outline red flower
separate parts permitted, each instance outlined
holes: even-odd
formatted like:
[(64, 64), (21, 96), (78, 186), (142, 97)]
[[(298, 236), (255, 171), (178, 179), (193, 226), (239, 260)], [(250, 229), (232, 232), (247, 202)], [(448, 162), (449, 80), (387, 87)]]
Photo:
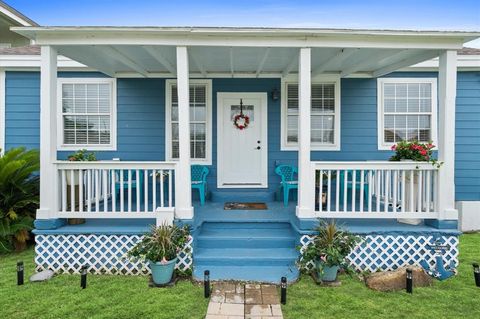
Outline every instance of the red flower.
[(397, 145), (393, 145), (391, 148), (391, 150), (395, 151), (397, 147)]
[(427, 151), (423, 149), (420, 151), (420, 153), (421, 155), (426, 156), (427, 155)]

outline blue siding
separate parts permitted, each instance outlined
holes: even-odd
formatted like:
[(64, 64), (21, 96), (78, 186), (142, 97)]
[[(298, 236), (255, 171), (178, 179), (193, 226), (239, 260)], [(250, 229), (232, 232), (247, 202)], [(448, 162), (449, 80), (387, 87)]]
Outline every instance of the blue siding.
[[(99, 159), (110, 159), (117, 157), (123, 160), (165, 160), (165, 79), (117, 79), (117, 151), (96, 152)], [(377, 79), (341, 79), (341, 151), (312, 151), (312, 160), (387, 160), (392, 152), (377, 150)], [(480, 200), (480, 72), (459, 72), (458, 77), (456, 126), (456, 200)], [(24, 145), (30, 148), (39, 148), (39, 126), (40, 78), (38, 72), (6, 72), (6, 148)], [(216, 116), (217, 92), (270, 92), (275, 88), (280, 89), (280, 79), (229, 79), (213, 79), (213, 148), (211, 172), (208, 182), (211, 189), (216, 189), (216, 161), (217, 155)], [(278, 178), (274, 173), (274, 167), (282, 163), (297, 164), (297, 151), (280, 151), (280, 101), (273, 101), (268, 93), (268, 134), (269, 146), (268, 158), (269, 186), (272, 191), (278, 186)], [(390, 73), (389, 77), (437, 77), (437, 72)], [(59, 73), (60, 77), (82, 77), (104, 76), (98, 73), (70, 73)], [(69, 152), (59, 152), (59, 158), (65, 158)]]
[(6, 136), (5, 147), (7, 150), (13, 147), (24, 146), (28, 148), (38, 148), (40, 140), (39, 136), (40, 120), (40, 76), (39, 72), (6, 72), (6, 82), (5, 86), (6, 96), (5, 107), (5, 138)]
[(455, 166), (456, 200), (480, 200), (480, 72), (462, 72), (458, 74), (457, 85), (456, 126), (456, 161)]

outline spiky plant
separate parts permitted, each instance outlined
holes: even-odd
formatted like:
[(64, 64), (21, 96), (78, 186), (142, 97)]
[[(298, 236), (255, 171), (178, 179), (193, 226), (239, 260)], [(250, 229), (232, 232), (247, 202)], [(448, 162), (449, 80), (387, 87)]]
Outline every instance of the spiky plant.
[(189, 226), (180, 227), (164, 223), (158, 227), (152, 226), (150, 233), (145, 234), (141, 241), (138, 242), (128, 253), (129, 257), (146, 260), (154, 262), (166, 262), (175, 259), (180, 251), (184, 248), (190, 237)]
[(318, 233), (314, 240), (303, 252), (301, 260), (301, 264), (305, 266), (312, 261), (315, 262), (320, 261), (325, 266), (331, 267), (334, 266), (345, 266), (344, 263), (345, 258), (356, 245), (360, 241), (359, 237), (354, 235), (348, 231), (339, 227), (335, 221), (331, 221), (329, 222), (321, 220), (318, 227), (315, 229)]
[(8, 150), (4, 155), (0, 156), (0, 249), (7, 250), (11, 250), (13, 239), (21, 243), (25, 243), (29, 236), (29, 232), (32, 228), (35, 212), (39, 204), (39, 177), (37, 173), (39, 169), (39, 154), (38, 150), (27, 150), (23, 147)]

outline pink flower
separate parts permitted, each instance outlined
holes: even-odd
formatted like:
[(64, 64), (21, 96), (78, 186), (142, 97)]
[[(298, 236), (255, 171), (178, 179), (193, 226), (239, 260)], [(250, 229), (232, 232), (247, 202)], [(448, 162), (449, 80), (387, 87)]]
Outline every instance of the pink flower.
[(391, 150), (395, 151), (397, 147), (398, 146), (394, 145), (391, 147)]
[(427, 155), (427, 151), (423, 149), (420, 151), (420, 153), (421, 155), (426, 156)]

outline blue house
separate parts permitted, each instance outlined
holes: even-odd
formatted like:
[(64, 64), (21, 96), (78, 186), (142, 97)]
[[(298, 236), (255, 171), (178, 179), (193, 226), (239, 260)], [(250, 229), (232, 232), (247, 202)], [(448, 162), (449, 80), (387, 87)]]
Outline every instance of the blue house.
[[(463, 49), (463, 44), (479, 37), (479, 33), (457, 32), (241, 28), (214, 28), (44, 27), (12, 27), (13, 31), (33, 41), (37, 46), (0, 50), (0, 91), (5, 101), (3, 131), (5, 149), (23, 145), (41, 150), (41, 201), (35, 224), (37, 268), (76, 273), (86, 263), (92, 272), (130, 274), (145, 272), (143, 265), (124, 260), (125, 252), (154, 224), (175, 223), (192, 225), (192, 240), (176, 266), (181, 270), (191, 269), (198, 280), (208, 268), (213, 279), (235, 279), (277, 282), (283, 275), (294, 281), (298, 276), (296, 245), (306, 246), (315, 234), (311, 231), (319, 218), (334, 219), (365, 239), (349, 255), (348, 262), (358, 270), (388, 270), (425, 260), (434, 266), (436, 253), (429, 248), (438, 239), (447, 247), (443, 255), (445, 263), (458, 264), (459, 208), (467, 216), (480, 210), (480, 51)], [(441, 167), (419, 162), (390, 162), (392, 144), (411, 139), (434, 143)], [(274, 170), (282, 164), (299, 168), (291, 183), (297, 185), (285, 206), (279, 177)], [(192, 164), (208, 167), (206, 204), (201, 205), (196, 189), (192, 190)], [(99, 160), (92, 162), (68, 162), (67, 156), (80, 148), (95, 152)], [(264, 204), (262, 209), (232, 209), (232, 202)], [(87, 219), (82, 225), (68, 225), (66, 219)]]

